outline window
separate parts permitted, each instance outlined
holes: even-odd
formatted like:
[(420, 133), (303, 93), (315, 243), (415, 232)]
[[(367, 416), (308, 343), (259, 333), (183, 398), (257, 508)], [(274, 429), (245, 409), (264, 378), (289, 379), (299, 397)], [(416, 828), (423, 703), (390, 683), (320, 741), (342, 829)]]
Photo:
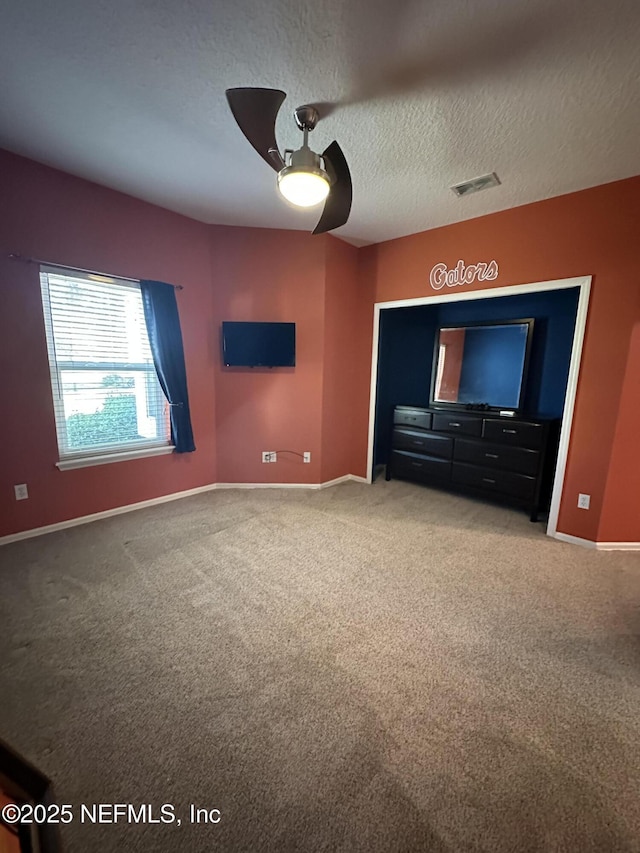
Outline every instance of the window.
[(40, 274), (61, 468), (70, 468), (161, 452), (170, 452), (168, 407), (155, 372), (145, 323), (139, 283), (43, 266)]

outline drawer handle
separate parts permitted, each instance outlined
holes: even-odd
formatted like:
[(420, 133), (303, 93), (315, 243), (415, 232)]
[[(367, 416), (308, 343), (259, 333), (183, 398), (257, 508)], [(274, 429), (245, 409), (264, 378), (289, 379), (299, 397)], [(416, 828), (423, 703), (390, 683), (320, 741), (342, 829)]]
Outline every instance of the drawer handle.
[(482, 481), (491, 484), (495, 484), (496, 481), (494, 479), (488, 478), (482, 478)]
[(502, 431), (503, 433), (512, 434), (517, 434), (517, 430), (513, 429), (509, 429), (503, 428)]
[(500, 455), (496, 454), (487, 452), (485, 453), (485, 457), (494, 459), (498, 459)]
[(451, 427), (459, 427), (462, 425), (458, 422), (449, 422), (449, 424), (447, 424)]
[(419, 446), (421, 446), (425, 443), (421, 440), (413, 440), (412, 442), (413, 444)]

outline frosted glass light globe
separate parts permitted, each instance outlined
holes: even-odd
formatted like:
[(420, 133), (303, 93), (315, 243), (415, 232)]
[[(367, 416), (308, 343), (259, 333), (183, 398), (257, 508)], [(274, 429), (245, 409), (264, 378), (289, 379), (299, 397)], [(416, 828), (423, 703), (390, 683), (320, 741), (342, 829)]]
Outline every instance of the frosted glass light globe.
[(312, 207), (325, 200), (329, 192), (330, 187), (329, 180), (321, 170), (305, 170), (294, 167), (287, 167), (278, 174), (278, 187), (283, 197), (293, 204), (300, 207)]

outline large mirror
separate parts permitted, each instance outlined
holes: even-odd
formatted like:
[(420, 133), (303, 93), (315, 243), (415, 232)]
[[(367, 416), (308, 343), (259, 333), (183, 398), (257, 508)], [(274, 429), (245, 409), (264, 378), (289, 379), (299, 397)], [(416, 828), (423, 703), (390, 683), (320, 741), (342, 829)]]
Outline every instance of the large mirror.
[(472, 323), (462, 325), (441, 327), (437, 332), (433, 367), (430, 404), (437, 407), (500, 410), (520, 412), (523, 405), (524, 391), (533, 326), (533, 319)]

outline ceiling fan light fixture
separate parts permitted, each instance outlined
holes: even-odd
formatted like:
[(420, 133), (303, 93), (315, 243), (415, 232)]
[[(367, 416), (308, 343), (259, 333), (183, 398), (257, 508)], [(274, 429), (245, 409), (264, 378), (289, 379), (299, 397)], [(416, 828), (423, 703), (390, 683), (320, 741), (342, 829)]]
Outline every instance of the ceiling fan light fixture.
[(312, 207), (321, 203), (326, 199), (330, 189), (330, 182), (327, 173), (319, 168), (310, 168), (306, 166), (297, 166), (293, 165), (283, 168), (278, 174), (278, 188), (285, 199), (296, 206), (303, 207)]
[(275, 135), (275, 127), (278, 113), (286, 94), (281, 90), (252, 87), (237, 87), (226, 90), (227, 101), (240, 130), (254, 149), (277, 174), (279, 190), (285, 200), (300, 208), (312, 208), (325, 202), (321, 214), (312, 234), (323, 234), (343, 226), (348, 220), (352, 203), (352, 184), (351, 175), (343, 151), (335, 139), (320, 155), (309, 149), (308, 138), (320, 119), (319, 110), (312, 104), (301, 105), (294, 110), (295, 123), (303, 135), (303, 144), (298, 150), (286, 149), (281, 155)]

